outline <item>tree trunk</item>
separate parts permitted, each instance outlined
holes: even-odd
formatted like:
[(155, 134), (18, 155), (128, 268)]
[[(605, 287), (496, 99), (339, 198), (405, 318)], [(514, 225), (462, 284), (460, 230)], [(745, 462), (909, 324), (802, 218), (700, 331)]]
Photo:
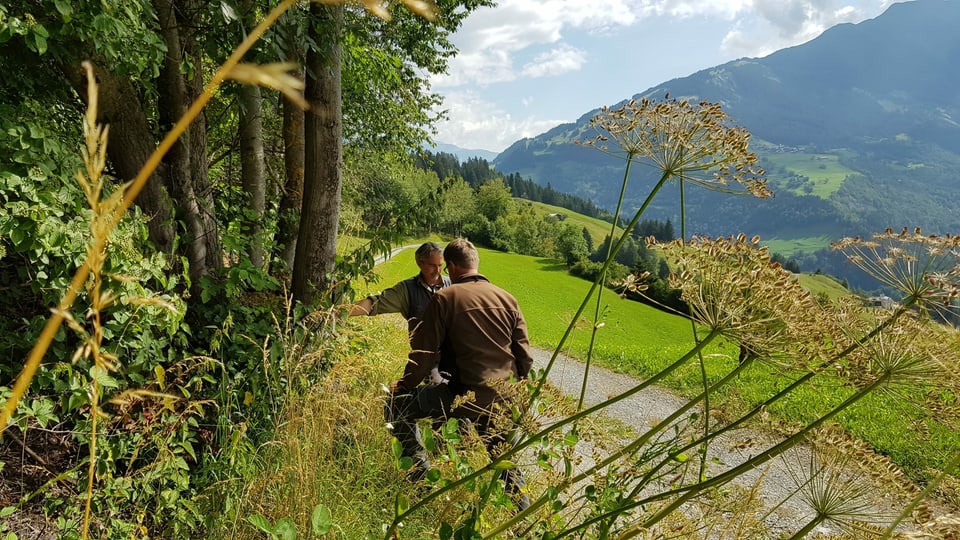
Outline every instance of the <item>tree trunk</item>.
[[(176, 202), (179, 217), (186, 229), (183, 243), (186, 247), (190, 276), (193, 287), (199, 286), (201, 277), (208, 275), (222, 265), (214, 216), (215, 212), (208, 177), (205, 151), (206, 141), (205, 124), (195, 123), (172, 147), (164, 158), (165, 176), (170, 193)], [(158, 113), (161, 130), (165, 132), (184, 115), (189, 106), (191, 99), (187, 84), (180, 68), (180, 62), (185, 52), (181, 44), (189, 39), (181, 33), (182, 20), (189, 17), (177, 12), (182, 8), (189, 9), (188, 1), (181, 5), (169, 0), (154, 0), (154, 5), (167, 51), (158, 82)], [(196, 69), (192, 84), (202, 86), (198, 76), (201, 70)]]
[(285, 178), (279, 209), (279, 224), (275, 243), (280, 249), (279, 258), (284, 261), (288, 272), (293, 269), (294, 265), (303, 196), (304, 174), (304, 111), (297, 105), (284, 98), (283, 103), (283, 131)]
[(239, 135), (242, 187), (247, 197), (248, 211), (244, 213), (242, 230), (249, 243), (248, 251), (251, 263), (255, 268), (264, 269), (263, 222), (265, 210), (266, 186), (266, 173), (264, 152), (261, 92), (259, 86), (243, 85), (239, 90), (239, 101), (240, 111), (238, 131)]
[[(99, 66), (94, 66), (99, 89), (98, 104), (98, 122), (110, 126), (107, 155), (117, 175), (124, 181), (132, 180), (139, 172), (155, 148), (155, 138), (150, 129), (136, 90), (127, 78), (115, 75)], [(148, 224), (149, 239), (157, 250), (168, 255), (172, 254), (176, 230), (173, 218), (174, 207), (160, 175), (155, 171), (134, 202), (149, 219)], [(85, 73), (79, 64), (61, 66), (61, 70), (82, 99), (87, 100), (87, 82)]]
[(304, 194), (292, 283), (293, 299), (306, 304), (313, 304), (330, 284), (328, 280), (335, 263), (342, 174), (342, 123), (341, 74), (343, 9), (341, 5), (330, 6), (310, 3), (311, 24), (307, 35), (317, 45), (308, 51), (306, 88), (305, 97), (311, 108), (305, 116), (305, 155)]

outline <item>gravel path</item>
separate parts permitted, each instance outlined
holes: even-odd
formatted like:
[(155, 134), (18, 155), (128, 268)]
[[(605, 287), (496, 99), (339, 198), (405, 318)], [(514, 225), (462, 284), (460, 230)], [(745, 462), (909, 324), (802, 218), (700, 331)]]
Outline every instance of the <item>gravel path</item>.
[[(662, 388), (649, 388), (604, 409), (606, 416), (626, 424), (639, 434), (655, 425), (685, 404), (686, 400)], [(796, 470), (799, 464), (809, 463), (810, 451), (808, 447), (798, 446), (761, 467), (741, 476), (734, 483), (749, 487), (762, 477), (761, 497), (768, 508), (789, 497), (797, 487), (788, 469), (788, 463)], [(742, 463), (777, 441), (771, 435), (750, 429), (741, 429), (712, 443), (710, 449), (711, 463), (708, 474), (714, 475)], [(592, 365), (585, 398), (586, 406), (591, 406), (623, 392), (639, 384), (639, 379)], [(765, 521), (772, 538), (798, 530), (813, 517), (813, 512), (795, 497), (775, 510)], [(550, 383), (567, 395), (576, 397), (580, 394), (585, 365), (577, 360), (561, 356), (556, 361), (548, 377)], [(878, 515), (897, 516), (900, 502), (894, 501), (893, 497), (878, 489), (872, 502)], [(534, 349), (535, 367), (539, 369), (545, 368), (553, 352)], [(817, 528), (811, 534), (840, 534), (839, 528), (827, 524)]]

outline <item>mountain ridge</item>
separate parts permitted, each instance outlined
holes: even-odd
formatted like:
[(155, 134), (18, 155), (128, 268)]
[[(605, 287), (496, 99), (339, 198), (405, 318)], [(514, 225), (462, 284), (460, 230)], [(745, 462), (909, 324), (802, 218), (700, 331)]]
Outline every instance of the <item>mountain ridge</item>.
[[(761, 58), (742, 58), (671, 80), (636, 94), (631, 99), (663, 99), (668, 92), (671, 98), (718, 102), (732, 119), (752, 133), (751, 149), (758, 154), (777, 197), (767, 200), (737, 197), (698, 190), (687, 190), (687, 232), (715, 236), (745, 232), (775, 239), (834, 238), (908, 226), (940, 233), (960, 229), (960, 215), (952, 210), (960, 182), (960, 94), (952, 89), (960, 87), (960, 35), (953, 30), (960, 24), (960, 3), (943, 0), (918, 0), (891, 5), (881, 16), (855, 24), (837, 25), (805, 44), (783, 49)], [(623, 173), (623, 161), (573, 144), (573, 140), (593, 138), (588, 120), (600, 111), (598, 107), (571, 123), (561, 124), (538, 136), (517, 141), (494, 159), (493, 166), (505, 173), (515, 173), (612, 209)], [(678, 190), (674, 184), (657, 197), (645, 217), (679, 223)], [(625, 202), (628, 211), (640, 206), (643, 179), (632, 181)]]

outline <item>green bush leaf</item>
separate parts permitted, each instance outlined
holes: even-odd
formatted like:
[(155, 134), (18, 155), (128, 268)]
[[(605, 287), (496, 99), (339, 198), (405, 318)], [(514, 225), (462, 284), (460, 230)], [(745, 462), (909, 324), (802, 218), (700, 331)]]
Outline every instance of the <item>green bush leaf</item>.
[(296, 540), (298, 536), (295, 524), (291, 518), (287, 517), (280, 520), (275, 524), (274, 533), (280, 538), (284, 540)]
[(261, 531), (272, 535), (274, 531), (273, 527), (269, 519), (261, 515), (257, 514), (257, 515), (248, 516), (247, 521), (251, 523)]
[(437, 447), (436, 440), (432, 430), (424, 430), (422, 434), (422, 438), (424, 446), (428, 452), (435, 452)]
[(119, 384), (117, 380), (110, 376), (107, 370), (100, 366), (94, 366), (90, 368), (90, 377), (104, 388), (118, 388)]
[(402, 493), (398, 493), (396, 498), (395, 505), (395, 512), (398, 516), (406, 512), (409, 508), (409, 501), (406, 495)]
[(397, 438), (393, 438), (391, 441), (391, 450), (393, 455), (395, 459), (399, 460), (401, 458), (403, 449), (401, 444)]
[(328, 533), (332, 527), (332, 515), (330, 509), (325, 505), (319, 504), (314, 507), (312, 514), (311, 522), (313, 533), (317, 535), (323, 535)]

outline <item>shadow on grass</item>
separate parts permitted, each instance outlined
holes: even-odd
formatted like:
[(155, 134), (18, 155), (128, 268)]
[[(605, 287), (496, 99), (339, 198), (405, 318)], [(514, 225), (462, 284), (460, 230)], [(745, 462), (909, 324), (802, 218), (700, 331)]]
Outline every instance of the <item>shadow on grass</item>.
[(541, 258), (536, 260), (536, 262), (541, 265), (541, 269), (547, 271), (559, 271), (566, 272), (567, 268), (566, 264), (562, 261), (557, 259), (545, 258)]

